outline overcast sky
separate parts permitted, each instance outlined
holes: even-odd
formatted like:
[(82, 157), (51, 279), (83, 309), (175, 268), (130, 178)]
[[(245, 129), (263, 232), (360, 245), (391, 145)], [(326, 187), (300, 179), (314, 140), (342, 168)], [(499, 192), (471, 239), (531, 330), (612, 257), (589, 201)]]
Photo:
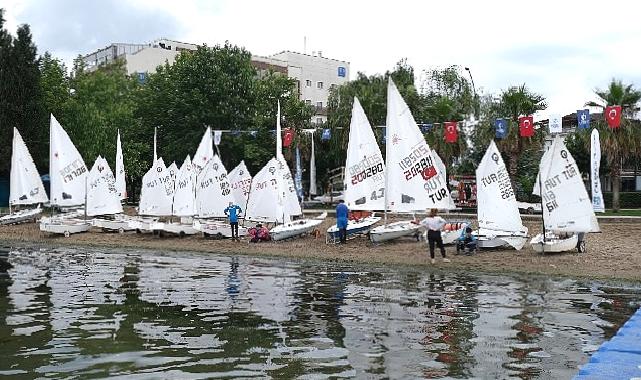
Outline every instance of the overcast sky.
[(6, 9), (7, 26), (13, 33), (18, 24), (29, 23), (41, 54), (46, 50), (68, 62), (79, 54), (85, 54), (114, 42), (146, 42), (162, 37), (188, 42), (212, 45), (228, 41), (245, 47), (255, 54), (268, 55), (284, 50), (303, 51), (303, 40), (307, 36), (307, 53), (321, 50), (324, 56), (350, 61), (353, 79), (358, 70), (368, 74), (381, 73), (392, 68), (399, 59), (407, 58), (418, 74), (425, 69), (455, 65), (470, 66), (478, 92), (493, 93), (512, 85), (524, 83), (548, 98), (550, 113), (569, 114), (593, 98), (594, 87), (604, 88), (612, 77), (616, 77), (641, 87), (641, 40), (640, 3), (632, 1), (483, 1), (357, 1), (335, 0), (247, 1), (147, 0), (133, 1), (99, 0), (1, 0), (0, 6)]

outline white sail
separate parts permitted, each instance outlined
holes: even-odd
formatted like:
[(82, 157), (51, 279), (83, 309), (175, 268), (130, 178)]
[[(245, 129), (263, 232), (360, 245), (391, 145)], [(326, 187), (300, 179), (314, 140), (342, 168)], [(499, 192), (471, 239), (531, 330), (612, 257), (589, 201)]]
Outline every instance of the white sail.
[(600, 171), (601, 152), (599, 134), (598, 129), (593, 129), (591, 136), (591, 181), (592, 203), (594, 211), (602, 213), (605, 212), (605, 207), (602, 193), (599, 173)]
[[(432, 150), (432, 155), (434, 159), (435, 164), (439, 171), (442, 175), (446, 182), (447, 184), (448, 179), (446, 169), (446, 167), (444, 163), (440, 157), (436, 152), (437, 151)], [(454, 209), (457, 207), (456, 206), (452, 197), (448, 197), (449, 201), (449, 209)], [(446, 184), (446, 186), (447, 187), (449, 192), (449, 189)]]
[(385, 166), (382, 155), (371, 126), (359, 101), (354, 97), (345, 168), (346, 172), (344, 177), (345, 201), (350, 210), (385, 210), (384, 196), (385, 182)]
[(50, 196), (52, 205), (63, 206), (73, 206), (85, 204), (85, 197), (86, 179), (88, 172), (87, 168), (82, 157), (70, 139), (68, 135), (52, 114), (50, 120)]
[(593, 210), (592, 204), (575, 161), (559, 135), (557, 135), (548, 151), (543, 155), (533, 193), (537, 195), (542, 191), (542, 196), (544, 223), (546, 230), (558, 232), (599, 232), (599, 227)]
[(279, 182), (284, 180), (279, 170), (280, 164), (276, 158), (272, 158), (252, 179), (251, 188), (249, 196), (245, 218), (249, 220), (265, 222), (277, 222), (282, 223), (284, 220), (284, 200), (281, 195)]
[(122, 148), (119, 130), (118, 129), (117, 138), (116, 166), (115, 169), (116, 170), (115, 177), (115, 185), (120, 199), (126, 199), (127, 197), (126, 188), (125, 171)]
[(230, 202), (234, 202), (234, 198), (232, 194), (227, 172), (218, 155), (215, 155), (198, 178), (196, 188), (196, 207), (197, 215), (202, 218), (225, 217), (224, 210)]
[(280, 164), (278, 167), (279, 172), (282, 177), (283, 181), (278, 181), (280, 197), (283, 197), (283, 208), (284, 221), (287, 222), (291, 220), (291, 216), (301, 215), (302, 213), (291, 172), (282, 153), (282, 133), (280, 119), (280, 102), (278, 102), (277, 114), (276, 139), (276, 158)]
[(498, 149), (494, 141), (491, 141), (476, 171), (476, 176), (478, 208), (478, 220), (479, 228), (507, 234), (516, 233), (527, 232), (527, 228), (523, 226), (517, 203), (515, 196), (506, 166)]
[(196, 213), (195, 202), (195, 174), (191, 159), (187, 156), (178, 172), (175, 182), (175, 188), (173, 198), (173, 203), (172, 212), (174, 216), (192, 216)]
[(42, 181), (31, 156), (21, 136), (16, 128), (14, 128), (14, 133), (11, 162), (10, 183), (10, 190), (9, 205), (25, 205), (37, 203), (46, 203), (48, 200)]
[(87, 201), (86, 208), (88, 216), (119, 214), (123, 212), (121, 201), (118, 190), (116, 187), (116, 180), (107, 162), (103, 157), (99, 156), (96, 160), (88, 175), (87, 192)]
[(173, 182), (170, 176), (162, 158), (158, 158), (151, 169), (143, 176), (141, 194), (138, 213), (141, 215), (158, 216), (168, 216), (172, 214), (173, 195), (174, 193)]
[(240, 206), (244, 210), (246, 206), (251, 186), (252, 178), (243, 160), (242, 162), (231, 171), (228, 176), (232, 194), (236, 204)]
[(451, 208), (450, 195), (446, 185), (446, 180), (435, 164), (432, 153), (416, 123), (408, 107), (390, 78), (388, 85), (386, 139), (386, 166), (387, 174), (386, 187), (387, 209), (396, 212), (407, 212), (418, 211), (432, 208), (447, 209)]
[(194, 165), (195, 173), (198, 177), (209, 161), (214, 157), (213, 145), (211, 129), (210, 127), (207, 127), (195, 154), (192, 161), (192, 165)]
[(292, 216), (302, 215), (302, 213), (293, 178), (290, 170), (283, 156), (279, 161), (279, 172), (282, 179), (279, 183), (281, 195), (283, 199), (283, 212), (285, 216), (285, 222), (290, 221)]

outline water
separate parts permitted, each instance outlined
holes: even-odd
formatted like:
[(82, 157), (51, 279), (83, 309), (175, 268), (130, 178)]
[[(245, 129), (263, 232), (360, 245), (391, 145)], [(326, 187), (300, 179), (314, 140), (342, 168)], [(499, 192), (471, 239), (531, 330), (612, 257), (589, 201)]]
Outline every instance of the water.
[(329, 378), (571, 378), (601, 342), (610, 337), (640, 304), (641, 290), (632, 286), (528, 276), (500, 276), (379, 267), (355, 267), (335, 264), (182, 253), (124, 252), (101, 250), (22, 250), (0, 253), (0, 376), (20, 378), (99, 378), (109, 376), (125, 379), (188, 379), (241, 377), (322, 379)]

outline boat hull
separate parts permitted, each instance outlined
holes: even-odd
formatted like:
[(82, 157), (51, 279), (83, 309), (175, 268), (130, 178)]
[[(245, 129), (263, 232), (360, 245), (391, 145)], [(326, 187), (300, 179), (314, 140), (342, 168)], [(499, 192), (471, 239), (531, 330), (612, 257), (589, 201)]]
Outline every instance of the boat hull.
[(312, 231), (324, 221), (321, 219), (302, 219), (283, 224), (273, 227), (270, 231), (270, 236), (272, 240), (277, 241), (297, 237), (303, 235)]
[(534, 251), (538, 253), (551, 253), (566, 252), (571, 251), (577, 249), (579, 241), (578, 234), (574, 234), (567, 238), (560, 238), (557, 236), (547, 236), (544, 243), (542, 234), (537, 234), (530, 242), (530, 243)]
[(39, 226), (40, 231), (55, 234), (61, 234), (68, 238), (72, 234), (84, 232), (88, 231), (91, 227), (91, 222), (77, 219), (54, 217), (47, 217), (41, 219)]
[[(230, 224), (221, 221), (201, 220), (196, 220), (193, 224), (194, 229), (201, 232), (206, 236), (211, 236), (223, 238), (232, 238), (231, 228)], [(247, 235), (247, 228), (240, 226), (238, 228), (238, 236), (243, 236)]]
[[(378, 223), (381, 219), (381, 217), (375, 216), (370, 216), (357, 220), (352, 220), (348, 221), (347, 230), (347, 238), (349, 239), (359, 235), (368, 233), (376, 223)], [(339, 236), (339, 231), (336, 225), (334, 225), (328, 228), (326, 236), (326, 243), (334, 243), (338, 242)]]
[(36, 207), (38, 208), (22, 210), (18, 212), (1, 217), (0, 218), (0, 225), (4, 225), (17, 224), (23, 223), (31, 221), (35, 221), (37, 217), (42, 211), (41, 207)]
[(380, 243), (396, 239), (402, 237), (416, 234), (420, 226), (420, 225), (411, 221), (399, 221), (383, 226), (379, 226), (372, 229), (369, 233), (370, 240), (374, 243)]
[(149, 226), (152, 231), (157, 231), (160, 233), (168, 233), (177, 235), (181, 236), (188, 235), (194, 235), (200, 232), (194, 228), (193, 224), (175, 223), (155, 222), (151, 222)]
[(131, 225), (132, 220), (125, 218), (107, 219), (99, 218), (95, 218), (92, 220), (92, 224), (94, 227), (109, 231), (116, 231), (120, 233), (127, 231), (131, 231), (137, 229)]

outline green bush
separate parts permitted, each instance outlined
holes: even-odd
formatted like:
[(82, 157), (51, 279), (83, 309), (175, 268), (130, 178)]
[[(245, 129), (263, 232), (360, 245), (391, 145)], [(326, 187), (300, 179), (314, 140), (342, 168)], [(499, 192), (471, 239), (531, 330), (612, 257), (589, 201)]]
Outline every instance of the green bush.
[[(641, 192), (620, 192), (620, 208), (624, 209), (625, 208), (641, 208)], [(612, 208), (612, 192), (607, 192), (603, 194), (606, 208)]]

